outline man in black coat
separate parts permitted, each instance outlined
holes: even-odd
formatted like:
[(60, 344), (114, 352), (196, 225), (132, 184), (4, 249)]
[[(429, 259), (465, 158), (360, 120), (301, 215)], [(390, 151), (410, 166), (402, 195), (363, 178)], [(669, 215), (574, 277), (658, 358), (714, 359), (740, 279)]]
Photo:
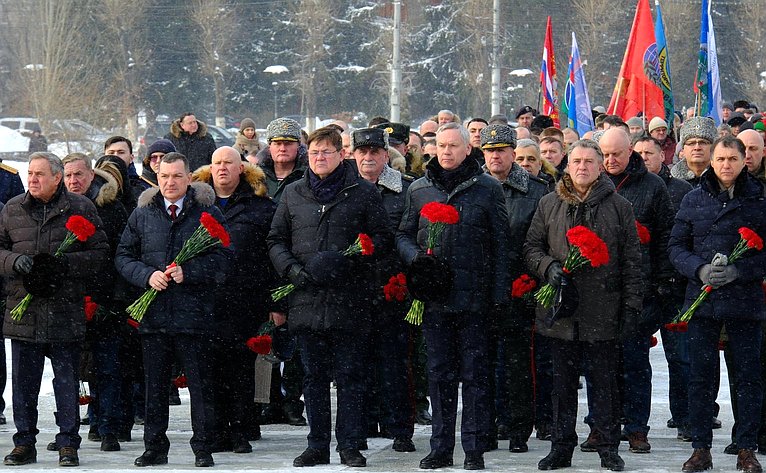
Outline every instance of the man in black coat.
[(180, 265), (172, 264), (185, 242), (199, 226), (202, 213), (206, 212), (223, 225), (224, 217), (214, 204), (215, 194), (208, 184), (192, 183), (187, 159), (177, 152), (163, 156), (158, 175), (159, 188), (152, 188), (142, 194), (137, 208), (130, 216), (118, 248), (115, 264), (122, 276), (133, 285), (143, 289), (151, 288), (157, 291), (156, 299), (149, 305), (139, 328), (142, 341), (147, 398), (144, 432), (145, 452), (135, 460), (135, 466), (165, 465), (170, 444), (166, 434), (168, 423), (168, 382), (174, 357), (181, 361), (187, 377), (192, 406), (192, 428), (194, 433), (190, 442), (195, 455), (195, 466), (213, 466), (213, 459), (209, 452), (209, 437), (214, 428), (212, 372), (212, 346), (210, 335), (214, 322), (215, 285), (225, 278), (227, 249), (217, 245)]
[[(295, 288), (289, 296), (288, 325), (291, 333), (296, 333), (305, 373), (304, 394), (309, 425), (308, 448), (294, 460), (293, 465), (298, 467), (328, 464), (331, 431), (330, 384), (333, 372), (337, 384), (338, 406), (336, 433), (341, 463), (362, 468), (367, 462), (358, 450), (365, 440), (364, 411), (365, 386), (363, 359), (374, 313), (374, 293), (379, 291), (368, 263), (373, 262), (377, 254), (386, 254), (392, 246), (392, 231), (379, 193), (375, 186), (359, 177), (354, 166), (344, 160), (341, 136), (334, 127), (317, 129), (308, 139), (309, 168), (302, 179), (288, 186), (283, 193), (268, 237), (269, 255), (279, 275), (290, 279)], [(342, 252), (355, 241), (360, 233), (366, 233), (374, 241), (375, 255), (344, 257)]]
[[(670, 331), (663, 325), (660, 329), (666, 359), (668, 363), (669, 393), (669, 404), (672, 422), (668, 421), (671, 428), (674, 424), (678, 430), (678, 440), (691, 441), (688, 424), (688, 375), (689, 365), (687, 333)], [(642, 135), (633, 141), (633, 150), (642, 157), (649, 172), (656, 174), (663, 180), (669, 193), (674, 215), (679, 211), (683, 197), (694, 188), (688, 182), (671, 176), (669, 168), (663, 161), (665, 156), (659, 141), (650, 136)], [(683, 305), (686, 280), (681, 274), (674, 270), (673, 276), (662, 286), (657, 287), (658, 292), (665, 292), (659, 301), (664, 320), (671, 320), (679, 312)]]
[(95, 399), (90, 430), (101, 438), (101, 451), (119, 451), (120, 447), (117, 437), (121, 427), (121, 388), (123, 371), (120, 366), (119, 350), (122, 343), (121, 333), (125, 323), (124, 310), (127, 305), (115, 297), (115, 284), (120, 278), (113, 263), (118, 243), (127, 221), (127, 213), (121, 202), (117, 200), (119, 189), (116, 181), (108, 172), (92, 169), (90, 158), (80, 153), (73, 153), (63, 159), (65, 185), (70, 192), (88, 197), (94, 204), (103, 223), (110, 247), (107, 269), (94, 276), (89, 295), (96, 304), (102, 306), (92, 320), (88, 320), (86, 336), (86, 349), (93, 355), (95, 383), (91, 384), (91, 394)]
[[(673, 223), (673, 209), (667, 189), (660, 176), (648, 172), (641, 156), (633, 152), (629, 136), (621, 127), (614, 127), (607, 130), (598, 143), (604, 155), (605, 172), (615, 186), (616, 192), (632, 203), (637, 226), (642, 225), (648, 232), (648, 240), (641, 241), (641, 269), (644, 295), (639, 329), (636, 334), (622, 339), (624, 384), (623, 395), (623, 415), (627, 419), (624, 430), (628, 438), (630, 451), (634, 453), (648, 453), (652, 447), (647, 440), (648, 424), (651, 408), (651, 365), (649, 361), (649, 353), (651, 337), (663, 323), (663, 314), (658, 303), (667, 293), (669, 282), (674, 274), (667, 255), (667, 243)], [(595, 451), (598, 440), (590, 437), (583, 445), (584, 451)]]
[(197, 119), (195, 115), (190, 112), (186, 112), (171, 123), (170, 131), (163, 137), (172, 142), (178, 152), (184, 155), (188, 160), (191, 169), (194, 170), (209, 163), (212, 155), (216, 148), (216, 144), (214, 138), (207, 131), (207, 125), (203, 122)]
[(275, 203), (268, 197), (264, 174), (260, 168), (242, 161), (236, 149), (226, 146), (217, 149), (213, 154), (212, 163), (195, 171), (192, 179), (212, 185), (216, 195), (215, 204), (225, 216), (233, 246), (229, 255), (229, 269), (225, 281), (218, 288), (215, 310), (215, 331), (213, 335), (216, 362), (215, 373), (216, 430), (213, 451), (232, 451), (236, 453), (248, 453), (253, 450), (247, 439), (251, 432), (259, 432), (254, 415), (254, 370), (255, 354), (246, 348), (245, 341), (257, 335), (260, 325), (270, 319), (278, 326), (284, 324), (285, 316), (270, 299), (270, 289), (276, 287), (275, 275), (267, 253), (266, 239), (276, 207)]
[[(492, 341), (490, 345), (491, 360), (493, 364), (490, 381), (495, 381), (496, 368), (500, 366), (503, 375), (496, 378), (497, 386), (493, 393), (493, 430), (499, 439), (508, 439), (510, 452), (520, 453), (528, 451), (527, 440), (531, 434), (535, 418), (535, 409), (532, 364), (532, 345), (534, 314), (534, 305), (528, 299), (514, 299), (511, 310), (496, 314), (493, 320)], [(516, 144), (515, 132), (507, 125), (496, 124), (488, 126), (481, 131), (481, 144), (484, 154), (486, 172), (501, 182), (509, 217), (509, 227), (505, 236), (509, 244), (509, 255), (512, 280), (529, 273), (523, 260), (522, 249), (526, 234), (539, 201), (548, 191), (547, 181), (532, 175), (516, 163), (514, 151)]]
[[(410, 325), (404, 319), (407, 309), (406, 303), (386, 300), (383, 291), (376, 291), (372, 302), (378, 315), (374, 319), (374, 327), (369, 345), (370, 351), (368, 400), (365, 404), (368, 411), (368, 436), (376, 435), (380, 424), (380, 435), (394, 438), (392, 449), (401, 452), (416, 451), (412, 441), (413, 429), (413, 393), (410, 389), (408, 355), (410, 344)], [(404, 208), (406, 191), (412, 181), (388, 165), (388, 133), (382, 128), (366, 128), (353, 131), (351, 137), (352, 152), (360, 177), (376, 185), (388, 214), (392, 234), (401, 219)], [(380, 254), (376, 268), (377, 287), (385, 287), (391, 276), (395, 276), (404, 269), (393, 247), (386, 255)]]
[[(57, 407), (56, 422), (60, 430), (56, 437), (60, 466), (79, 466), (78, 450), (81, 440), (79, 434), (78, 379), (77, 374), (81, 343), (85, 333), (84, 297), (94, 274), (99, 272), (107, 258), (108, 246), (100, 219), (93, 204), (85, 197), (68, 192), (63, 183), (63, 164), (54, 154), (41, 152), (29, 155), (28, 192), (10, 199), (0, 213), (0, 273), (6, 280), (7, 297), (3, 332), (12, 342), (14, 424), (16, 428), (13, 451), (3, 459), (5, 465), (21, 465), (36, 462), (37, 403), (45, 357), (50, 358), (55, 377), (54, 390)], [(62, 255), (54, 256), (67, 234), (66, 222), (75, 215), (85, 218), (96, 227), (96, 232), (84, 242), (76, 241)], [(28, 294), (32, 296), (30, 304), (20, 319), (13, 319), (10, 312)]]
[[(461, 442), (466, 455), (464, 465), (465, 469), (484, 469), (483, 453), (490, 447), (487, 443), (491, 423), (488, 355), (490, 314), (494, 308), (508, 305), (509, 263), (507, 244), (508, 215), (501, 186), (495, 179), (483, 173), (476, 160), (466, 159), (470, 152), (468, 131), (458, 124), (449, 123), (442, 126), (437, 133), (437, 159), (432, 159), (426, 167), (426, 176), (415, 181), (408, 189), (404, 214), (397, 235), (397, 249), (405, 264), (424, 275), (430, 274), (428, 287), (446, 288), (436, 300), (424, 301), (423, 330), (428, 351), (428, 367), (429, 389), (433, 410), (431, 453), (420, 461), (420, 467), (424, 469), (444, 468), (453, 464), (458, 387), (463, 382), (463, 409)], [(427, 221), (419, 215), (423, 206), (432, 201), (454, 206), (460, 215), (458, 224), (447, 225), (431, 254), (427, 254)]]

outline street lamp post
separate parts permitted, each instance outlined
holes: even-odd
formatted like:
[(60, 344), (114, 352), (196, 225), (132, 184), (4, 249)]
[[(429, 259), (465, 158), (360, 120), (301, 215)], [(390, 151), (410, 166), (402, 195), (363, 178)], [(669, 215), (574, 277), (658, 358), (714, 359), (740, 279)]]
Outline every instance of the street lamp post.
[(278, 103), (277, 88), (278, 82), (274, 81), (272, 84), (274, 91), (274, 119), (278, 119)]
[[(276, 76), (277, 75), (283, 73), (289, 72), (288, 68), (282, 65), (273, 65), (265, 68), (263, 72), (272, 74)], [(278, 118), (278, 103), (277, 90), (278, 82), (273, 80), (272, 84), (274, 91), (274, 119)]]

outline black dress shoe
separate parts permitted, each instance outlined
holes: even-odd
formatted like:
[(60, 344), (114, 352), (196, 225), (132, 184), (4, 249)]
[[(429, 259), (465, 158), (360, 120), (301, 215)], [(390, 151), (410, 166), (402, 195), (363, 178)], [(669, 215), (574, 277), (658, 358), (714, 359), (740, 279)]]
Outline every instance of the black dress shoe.
[(58, 446), (56, 442), (54, 441), (47, 443), (46, 450), (49, 451), (58, 451)]
[(623, 460), (616, 451), (608, 450), (599, 452), (601, 463), (601, 467), (613, 471), (624, 471), (624, 462)]
[(464, 470), (481, 470), (485, 469), (485, 465), (483, 456), (483, 452), (466, 452), (466, 457), (464, 461)]
[(412, 439), (402, 437), (394, 439), (392, 449), (398, 452), (412, 452), (416, 451), (416, 449)]
[(732, 455), (736, 455), (739, 453), (739, 449), (736, 443), (734, 442), (733, 442), (728, 445), (725, 448), (723, 452), (726, 454)]
[(509, 440), (511, 435), (510, 429), (508, 426), (500, 424), (501, 425), (497, 425), (497, 439), (500, 440)]
[(303, 453), (294, 459), (293, 464), (294, 467), (309, 467), (324, 464), (329, 464), (329, 452), (323, 452), (315, 448), (308, 447)]
[(232, 441), (232, 452), (242, 454), (247, 453), (251, 453), (253, 450), (251, 445), (243, 436), (242, 438), (236, 439)]
[(306, 418), (299, 412), (289, 409), (285, 409), (284, 416), (288, 425), (295, 426), (306, 426), (307, 422)]
[(78, 454), (76, 449), (72, 447), (62, 447), (59, 451), (59, 467), (74, 467), (79, 466), (79, 459)]
[(416, 423), (420, 425), (432, 425), (432, 417), (430, 413), (429, 413), (427, 409), (423, 409), (418, 411), (417, 411), (415, 419)]
[(341, 463), (351, 467), (366, 467), (366, 458), (356, 449), (344, 449), (339, 452), (340, 456)]
[(135, 466), (142, 467), (157, 465), (163, 465), (168, 463), (168, 458), (166, 453), (162, 453), (158, 451), (154, 450), (146, 450), (143, 454), (135, 459), (134, 464)]
[(538, 466), (538, 470), (551, 470), (563, 468), (571, 466), (572, 451), (566, 451), (553, 449), (548, 455), (539, 461)]
[(36, 462), (36, 448), (33, 446), (27, 446), (21, 445), (13, 448), (12, 452), (4, 458), (4, 465), (14, 466), (30, 464)]
[(448, 467), (453, 465), (453, 460), (452, 456), (445, 454), (439, 454), (433, 451), (420, 461), (419, 468), (422, 469), (436, 469)]
[(105, 434), (102, 439), (100, 449), (102, 451), (120, 451), (120, 446), (119, 442), (114, 434)]
[(528, 452), (528, 446), (526, 441), (519, 439), (511, 438), (509, 442), (509, 451), (513, 453), (523, 453)]
[(204, 451), (200, 451), (195, 453), (195, 467), (214, 467), (214, 461), (212, 455), (209, 453)]

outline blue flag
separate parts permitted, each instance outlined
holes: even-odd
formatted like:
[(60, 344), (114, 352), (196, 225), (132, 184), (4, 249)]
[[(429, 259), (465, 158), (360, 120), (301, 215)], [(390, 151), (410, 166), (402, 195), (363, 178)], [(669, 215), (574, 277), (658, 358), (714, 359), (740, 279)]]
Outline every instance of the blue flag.
[(665, 116), (665, 120), (671, 129), (674, 119), (673, 113), (674, 111), (674, 102), (672, 92), (672, 86), (670, 64), (666, 38), (664, 30), (662, 15), (659, 0), (655, 0), (656, 11), (655, 32), (656, 42), (659, 59), (660, 73), (660, 87), (663, 93)]
[(702, 0), (700, 38), (700, 50), (698, 60), (698, 68), (694, 88), (695, 93), (697, 94), (695, 112), (696, 116), (706, 116), (712, 118), (717, 126), (721, 124), (722, 104), (721, 100), (720, 79), (717, 56), (715, 37), (711, 13), (711, 5), (708, 0)]
[(580, 136), (589, 131), (593, 130), (594, 126), (590, 103), (588, 95), (584, 72), (576, 39), (574, 31), (572, 34), (572, 49), (568, 69), (567, 80), (565, 88), (565, 99), (562, 105), (561, 117), (567, 117), (567, 127), (571, 128), (577, 131)]

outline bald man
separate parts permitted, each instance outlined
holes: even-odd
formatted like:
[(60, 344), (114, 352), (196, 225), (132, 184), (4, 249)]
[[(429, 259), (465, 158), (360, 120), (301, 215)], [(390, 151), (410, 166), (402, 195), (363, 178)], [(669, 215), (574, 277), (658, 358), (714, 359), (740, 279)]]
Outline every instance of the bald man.
[[(621, 127), (613, 127), (605, 131), (599, 142), (604, 158), (605, 172), (612, 181), (618, 193), (632, 203), (636, 221), (648, 229), (651, 236), (649, 241), (641, 244), (642, 258), (643, 308), (638, 326), (633, 334), (623, 339), (624, 377), (623, 410), (622, 414), (627, 420), (624, 429), (628, 437), (630, 451), (634, 453), (647, 453), (652, 449), (647, 438), (651, 401), (651, 366), (649, 362), (650, 337), (661, 325), (660, 297), (668, 290), (674, 274), (667, 255), (667, 245), (674, 218), (670, 196), (664, 183), (660, 177), (648, 171), (641, 156), (633, 151), (629, 136)], [(598, 432), (593, 430), (581, 447), (585, 450), (594, 448), (598, 442)]]
[(763, 137), (756, 131), (752, 129), (748, 129), (740, 132), (736, 137), (744, 143), (746, 152), (745, 157), (745, 164), (749, 173), (757, 178), (762, 182), (766, 182), (766, 171), (763, 158), (766, 156), (766, 149)]

